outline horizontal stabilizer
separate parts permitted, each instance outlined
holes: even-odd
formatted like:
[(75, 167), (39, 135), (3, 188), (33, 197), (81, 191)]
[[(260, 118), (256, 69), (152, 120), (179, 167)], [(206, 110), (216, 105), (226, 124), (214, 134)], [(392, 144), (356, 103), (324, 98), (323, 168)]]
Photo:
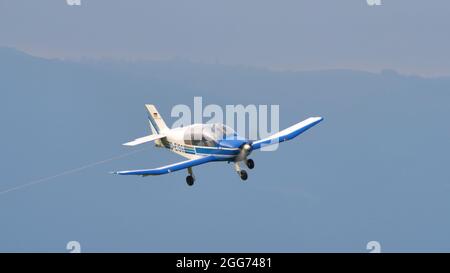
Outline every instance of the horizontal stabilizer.
[(151, 135), (144, 137), (133, 140), (133, 141), (122, 144), (125, 146), (136, 146), (145, 143), (154, 141), (158, 139), (160, 139), (166, 137), (165, 135), (158, 134), (156, 135)]

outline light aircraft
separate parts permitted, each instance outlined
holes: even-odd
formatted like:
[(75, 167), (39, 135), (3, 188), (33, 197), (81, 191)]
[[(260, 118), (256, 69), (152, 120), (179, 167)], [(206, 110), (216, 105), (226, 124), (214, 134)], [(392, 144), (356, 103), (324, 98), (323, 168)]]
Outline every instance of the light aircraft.
[(257, 150), (264, 146), (283, 142), (294, 138), (322, 121), (323, 117), (311, 117), (271, 136), (257, 141), (250, 141), (237, 135), (235, 131), (226, 125), (220, 124), (195, 124), (184, 127), (169, 129), (154, 105), (145, 105), (149, 114), (148, 118), (150, 127), (152, 131), (152, 135), (136, 139), (122, 145), (129, 146), (136, 146), (145, 143), (154, 141), (157, 147), (164, 147), (188, 159), (189, 160), (153, 169), (133, 170), (113, 172), (113, 174), (146, 176), (161, 175), (185, 169), (189, 172), (186, 181), (189, 186), (194, 185), (195, 177), (192, 168), (199, 165), (216, 161), (233, 162), (236, 171), (242, 180), (247, 180), (248, 176), (247, 172), (241, 168), (240, 163), (243, 162), (249, 170), (255, 167), (254, 161), (248, 158), (252, 151)]

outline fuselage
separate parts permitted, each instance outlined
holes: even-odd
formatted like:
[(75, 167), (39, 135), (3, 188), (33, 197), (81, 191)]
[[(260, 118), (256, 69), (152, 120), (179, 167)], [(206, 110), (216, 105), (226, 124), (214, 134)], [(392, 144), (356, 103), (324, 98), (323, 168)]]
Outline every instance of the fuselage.
[(249, 141), (238, 136), (232, 129), (221, 124), (194, 124), (186, 127), (171, 129), (170, 131), (164, 132), (167, 136), (156, 143), (158, 147), (164, 147), (180, 155), (189, 159), (195, 159), (207, 156), (214, 156), (217, 160), (224, 161), (235, 161), (239, 156), (242, 146)]

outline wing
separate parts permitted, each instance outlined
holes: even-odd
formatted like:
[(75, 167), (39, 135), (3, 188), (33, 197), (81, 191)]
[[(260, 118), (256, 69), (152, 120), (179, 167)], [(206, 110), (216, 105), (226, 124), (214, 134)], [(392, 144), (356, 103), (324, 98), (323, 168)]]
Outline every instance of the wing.
[(207, 156), (197, 159), (189, 160), (169, 165), (154, 169), (140, 170), (134, 170), (114, 172), (113, 174), (124, 175), (139, 175), (144, 176), (157, 175), (161, 175), (166, 174), (184, 169), (191, 167), (197, 166), (203, 164), (214, 161), (217, 159), (213, 156)]
[(262, 147), (286, 141), (296, 137), (307, 130), (319, 123), (324, 119), (321, 117), (311, 117), (286, 129), (279, 132), (267, 138), (256, 141), (252, 143), (252, 149), (258, 149)]
[(136, 146), (145, 143), (154, 141), (158, 139), (160, 139), (166, 137), (166, 135), (157, 134), (155, 135), (151, 135), (144, 137), (136, 139), (130, 142), (125, 143), (122, 145), (127, 146)]

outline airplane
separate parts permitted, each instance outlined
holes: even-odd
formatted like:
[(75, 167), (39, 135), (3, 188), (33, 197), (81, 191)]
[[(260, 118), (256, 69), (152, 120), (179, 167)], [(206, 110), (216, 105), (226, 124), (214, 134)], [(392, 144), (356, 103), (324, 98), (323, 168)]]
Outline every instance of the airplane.
[(254, 151), (266, 146), (291, 140), (322, 121), (323, 117), (311, 117), (273, 135), (266, 138), (255, 141), (251, 141), (238, 135), (233, 129), (223, 124), (216, 123), (210, 124), (195, 124), (184, 127), (169, 129), (154, 105), (146, 104), (146, 108), (148, 112), (148, 119), (152, 134), (123, 144), (131, 147), (154, 141), (156, 147), (166, 148), (188, 159), (188, 160), (154, 169), (133, 170), (112, 172), (113, 174), (122, 175), (133, 175), (145, 177), (168, 174), (177, 171), (187, 169), (188, 175), (186, 179), (187, 186), (194, 186), (195, 178), (193, 171), (193, 167), (211, 162), (234, 162), (235, 171), (244, 182), (248, 179), (248, 175), (247, 171), (242, 169), (240, 164), (243, 162), (248, 169), (253, 169), (255, 165), (254, 161), (247, 157)]

